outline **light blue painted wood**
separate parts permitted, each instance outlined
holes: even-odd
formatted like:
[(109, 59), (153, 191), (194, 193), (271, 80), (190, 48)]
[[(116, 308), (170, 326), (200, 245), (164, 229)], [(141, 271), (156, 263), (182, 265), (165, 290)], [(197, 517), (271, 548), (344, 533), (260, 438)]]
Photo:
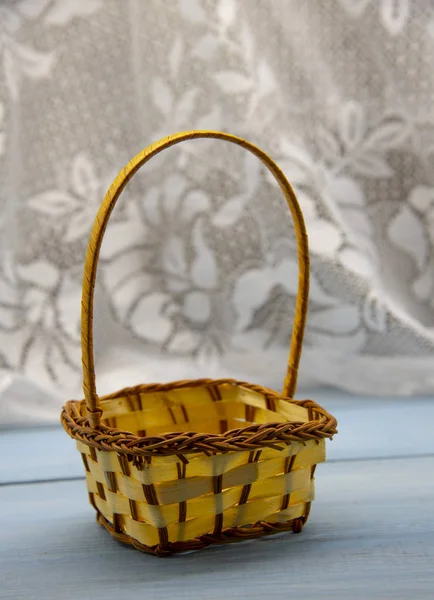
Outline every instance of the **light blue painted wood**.
[(432, 422), (434, 422), (434, 397), (390, 398), (354, 397), (343, 392), (321, 390), (311, 397), (338, 418), (338, 434), (331, 443), (327, 444), (327, 455), (329, 460), (352, 460), (364, 458), (379, 458), (428, 455), (434, 455), (434, 437), (432, 433)]
[(254, 599), (281, 600), (285, 598), (358, 600), (377, 599), (410, 600), (432, 600), (434, 587), (434, 457), (346, 463), (328, 463), (317, 470), (317, 494), (309, 523), (300, 535), (287, 534), (241, 544), (204, 550), (197, 553), (164, 560), (145, 555), (116, 542), (93, 521), (93, 510), (88, 504), (84, 483), (80, 481), (0, 487), (0, 576), (2, 600), (102, 600), (139, 598), (145, 600), (189, 600)]
[[(311, 397), (335, 415), (339, 422), (339, 433), (332, 442), (327, 443), (328, 460), (348, 460), (383, 457), (412, 456), (434, 454), (434, 437), (432, 433), (432, 424), (434, 420), (434, 398), (423, 397), (406, 399), (383, 399), (367, 397), (353, 397), (342, 392), (331, 390), (315, 390), (305, 393), (302, 397)], [(25, 429), (0, 432), (0, 482), (25, 481), (79, 477), (83, 476), (83, 468), (74, 443), (59, 426), (58, 428)]]
[(48, 428), (20, 429), (14, 429), (7, 431), (0, 431), (0, 484), (9, 482), (22, 481), (29, 481), (64, 478), (72, 478), (83, 475), (83, 467), (78, 453), (75, 447), (75, 443), (64, 431), (61, 426)]

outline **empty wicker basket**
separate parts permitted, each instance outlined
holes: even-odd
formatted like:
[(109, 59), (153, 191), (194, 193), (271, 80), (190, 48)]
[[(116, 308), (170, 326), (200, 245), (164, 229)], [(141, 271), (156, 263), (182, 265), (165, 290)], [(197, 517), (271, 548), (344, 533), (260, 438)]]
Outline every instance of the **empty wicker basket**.
[[(229, 134), (209, 131), (192, 131), (171, 136), (149, 147), (136, 156), (119, 174), (108, 191), (96, 217), (88, 248), (83, 283), (82, 310), (82, 351), (85, 400), (67, 402), (60, 418), (67, 433), (75, 439), (84, 464), (90, 501), (97, 513), (97, 520), (117, 539), (149, 553), (166, 556), (175, 552), (199, 549), (211, 544), (238, 541), (287, 530), (299, 533), (307, 520), (314, 492), (313, 477), (316, 464), (325, 460), (325, 439), (336, 433), (336, 419), (311, 400), (297, 401), (292, 399), (295, 389), (307, 310), (309, 279), (308, 242), (301, 210), (290, 185), (282, 172), (266, 154), (250, 143)], [(282, 394), (260, 386), (232, 380), (213, 380), (207, 379), (135, 386), (98, 399), (95, 382), (92, 322), (95, 279), (100, 248), (109, 217), (125, 185), (138, 169), (159, 152), (182, 141), (194, 138), (216, 138), (237, 144), (256, 155), (276, 178), (291, 210), (297, 235), (299, 264), (299, 286), (287, 373)]]

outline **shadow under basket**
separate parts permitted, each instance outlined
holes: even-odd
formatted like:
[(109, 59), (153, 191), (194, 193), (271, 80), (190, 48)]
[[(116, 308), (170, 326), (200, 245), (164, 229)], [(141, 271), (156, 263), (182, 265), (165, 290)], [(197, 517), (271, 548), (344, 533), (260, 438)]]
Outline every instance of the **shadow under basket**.
[[(172, 136), (147, 148), (122, 170), (108, 191), (96, 218), (87, 253), (82, 298), (82, 356), (85, 400), (67, 402), (62, 411), (61, 420), (66, 432), (75, 439), (84, 464), (90, 501), (97, 513), (97, 520), (117, 539), (148, 553), (164, 556), (177, 552), (196, 550), (209, 545), (240, 541), (289, 530), (299, 533), (307, 520), (314, 495), (314, 474), (316, 465), (325, 460), (325, 439), (335, 435), (337, 423), (333, 416), (311, 400), (293, 401), (307, 309), (309, 263), (307, 237), (300, 208), (286, 177), (268, 156), (250, 143), (225, 133), (213, 132), (187, 132)], [(184, 140), (201, 137), (212, 137), (232, 142), (247, 149), (261, 159), (278, 181), (293, 215), (299, 250), (299, 289), (287, 371), (282, 394), (258, 385), (227, 379), (217, 380), (203, 379), (162, 384), (143, 384), (99, 398), (96, 392), (92, 331), (93, 298), (98, 258), (105, 229), (112, 210), (124, 186), (141, 165), (163, 149)]]

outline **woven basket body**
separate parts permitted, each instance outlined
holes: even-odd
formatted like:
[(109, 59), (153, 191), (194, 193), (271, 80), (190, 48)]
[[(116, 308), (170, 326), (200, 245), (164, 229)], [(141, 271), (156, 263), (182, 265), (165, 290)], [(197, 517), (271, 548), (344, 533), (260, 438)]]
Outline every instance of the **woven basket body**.
[[(254, 146), (229, 134), (214, 132), (188, 132), (169, 137), (143, 151), (121, 172), (107, 193), (96, 219), (89, 244), (83, 283), (82, 319), (82, 347), (85, 400), (67, 402), (61, 416), (64, 429), (75, 439), (84, 464), (90, 501), (97, 513), (97, 519), (119, 540), (133, 545), (141, 550), (163, 556), (174, 552), (198, 549), (213, 543), (232, 542), (286, 530), (300, 532), (307, 519), (314, 493), (313, 477), (316, 464), (325, 460), (325, 438), (331, 438), (336, 431), (336, 419), (311, 400), (293, 401), (307, 308), (309, 262), (305, 229), (298, 203), (284, 175), (270, 158)], [(229, 380), (199, 380), (135, 386), (98, 399), (95, 384), (92, 323), (93, 296), (98, 258), (104, 232), (112, 210), (125, 184), (139, 167), (160, 151), (183, 140), (202, 137), (215, 137), (240, 145), (259, 157), (277, 179), (293, 214), (299, 249), (299, 290), (287, 373), (282, 394), (257, 385)]]

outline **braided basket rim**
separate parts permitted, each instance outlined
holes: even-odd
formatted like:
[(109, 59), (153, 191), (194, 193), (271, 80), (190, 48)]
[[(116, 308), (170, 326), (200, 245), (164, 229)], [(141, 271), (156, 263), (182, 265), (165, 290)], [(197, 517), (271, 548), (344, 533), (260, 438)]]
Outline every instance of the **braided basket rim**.
[(248, 389), (261, 394), (266, 398), (273, 400), (282, 400), (292, 404), (306, 408), (310, 417), (316, 416), (320, 418), (311, 418), (306, 422), (270, 422), (248, 426), (218, 434), (194, 432), (173, 432), (151, 436), (139, 437), (131, 432), (113, 428), (100, 423), (97, 428), (91, 427), (87, 417), (82, 416), (81, 411), (84, 400), (72, 400), (66, 403), (61, 412), (61, 423), (70, 437), (99, 450), (112, 451), (130, 456), (150, 457), (175, 455), (188, 462), (184, 455), (194, 453), (203, 453), (207, 455), (237, 451), (253, 450), (269, 447), (281, 450), (283, 446), (293, 442), (305, 442), (311, 440), (331, 439), (337, 432), (337, 420), (327, 411), (312, 400), (296, 400), (281, 395), (277, 392), (262, 386), (232, 379), (197, 379), (179, 381), (163, 384), (143, 384), (119, 390), (111, 394), (101, 397), (101, 401), (113, 399), (130, 394), (141, 393), (163, 392), (188, 387), (206, 387), (224, 385), (231, 385)]

